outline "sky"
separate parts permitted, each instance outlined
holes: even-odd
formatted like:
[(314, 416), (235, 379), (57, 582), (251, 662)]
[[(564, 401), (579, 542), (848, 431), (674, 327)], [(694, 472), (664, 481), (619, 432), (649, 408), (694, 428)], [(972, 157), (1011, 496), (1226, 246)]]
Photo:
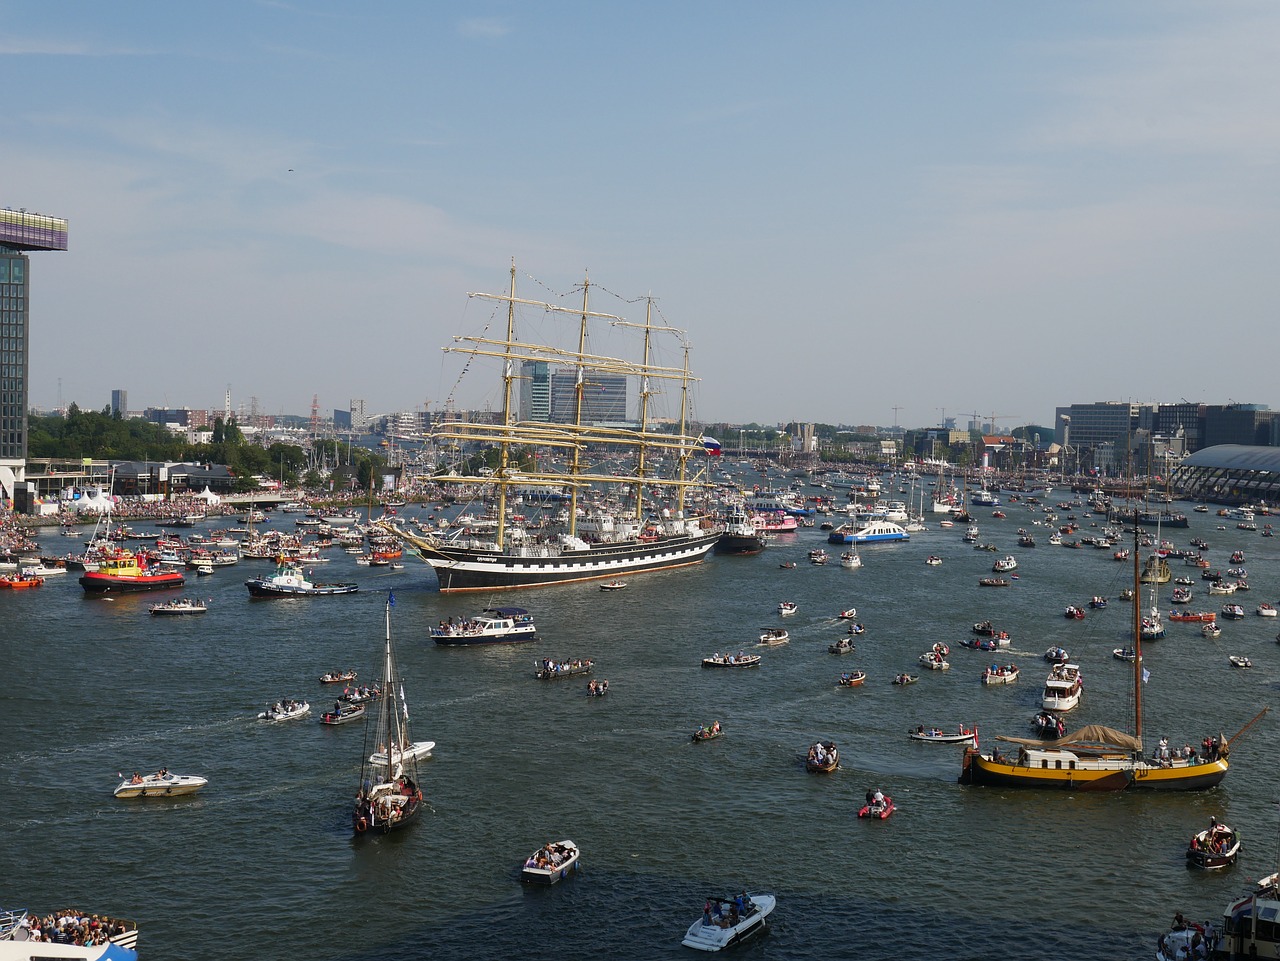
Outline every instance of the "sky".
[(997, 428), (1053, 423), (1054, 407), (1094, 401), (1280, 403), (1274, 381), (1280, 221), (1280, 4), (1138, 0), (1087, 2), (815, 2), (483, 3), (227, 0), (217, 3), (0, 2), (0, 87), (7, 92), (0, 142), (0, 205), (68, 218), (69, 251), (31, 254), (30, 403), (100, 408), (122, 387), (131, 406), (221, 408), (228, 388), (235, 410), (326, 415), (360, 397), (370, 412), (501, 405), (492, 363), (442, 351), (457, 334), (495, 333), (495, 307), (467, 293), (505, 290), (514, 261), (519, 295), (574, 306), (589, 276), (593, 308), (640, 321), (652, 295), (662, 322), (685, 330), (696, 376), (691, 413), (702, 421), (933, 425), (943, 417), (995, 417)]

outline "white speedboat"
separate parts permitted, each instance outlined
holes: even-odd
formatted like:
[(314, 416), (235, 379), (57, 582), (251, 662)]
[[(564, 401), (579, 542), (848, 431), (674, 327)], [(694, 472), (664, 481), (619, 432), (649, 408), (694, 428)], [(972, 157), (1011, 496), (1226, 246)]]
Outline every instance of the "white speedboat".
[[(393, 749), (391, 753), (391, 761), (393, 765), (398, 765), (406, 761), (429, 756), (437, 743), (433, 741), (416, 741), (409, 743), (406, 747)], [(386, 748), (381, 746), (379, 750), (370, 756), (369, 763), (376, 765), (387, 765), (388, 761)]]
[(748, 895), (744, 893), (736, 897), (709, 898), (703, 916), (688, 928), (682, 943), (686, 947), (709, 952), (719, 951), (737, 944), (766, 928), (768, 915), (776, 908), (776, 897), (769, 894)]
[(580, 852), (577, 845), (570, 839), (548, 844), (534, 852), (525, 862), (522, 869), (521, 880), (529, 883), (553, 884), (562, 879), (577, 868)]
[(257, 719), (275, 722), (284, 721), (306, 717), (311, 711), (311, 705), (307, 701), (282, 700), (268, 707), (257, 715)]
[(136, 773), (130, 778), (123, 780), (114, 790), (114, 795), (119, 798), (156, 797), (176, 796), (197, 793), (208, 783), (206, 778), (199, 776), (173, 774), (166, 769), (162, 769), (156, 773), (143, 776)]

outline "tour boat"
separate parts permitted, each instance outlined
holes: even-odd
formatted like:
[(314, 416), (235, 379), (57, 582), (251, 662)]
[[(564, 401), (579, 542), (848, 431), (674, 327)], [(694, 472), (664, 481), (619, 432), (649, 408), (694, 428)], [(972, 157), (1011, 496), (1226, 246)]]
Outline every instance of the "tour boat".
[(439, 627), (431, 628), (429, 634), (437, 645), (456, 646), (502, 643), (512, 643), (537, 640), (536, 628), (532, 616), (526, 609), (517, 607), (497, 607), (486, 609), (474, 617), (456, 621), (451, 617), (446, 621), (441, 621)]
[[(64, 908), (42, 916), (23, 909), (0, 909), (0, 961), (137, 961), (138, 928), (135, 923), (81, 910)], [(83, 943), (73, 943), (72, 933)]]

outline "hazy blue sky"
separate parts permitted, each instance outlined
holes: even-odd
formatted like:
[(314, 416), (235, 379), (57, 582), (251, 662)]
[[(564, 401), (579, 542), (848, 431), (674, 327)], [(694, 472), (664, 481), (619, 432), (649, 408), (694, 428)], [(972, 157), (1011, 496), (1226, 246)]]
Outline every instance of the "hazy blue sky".
[[(1272, 2), (1081, 2), (605, 3), (0, 2), (0, 77), (4, 91), (0, 204), (69, 218), (70, 251), (33, 255), (31, 400), (102, 406), (115, 386), (129, 390), (130, 406), (220, 407), (228, 383), (237, 407), (255, 396), (262, 411), (306, 413), (315, 393), (324, 412), (361, 396), (374, 411), (496, 402), (491, 376), (455, 387), (461, 361), (439, 351), (454, 334), (482, 330), (492, 311), (465, 293), (503, 289), (514, 257), (529, 296), (567, 294), (584, 276), (627, 299), (652, 292), (666, 322), (689, 330), (699, 384), (695, 413), (706, 420), (894, 423), (915, 426), (967, 411), (999, 415), (999, 426), (1051, 421), (1055, 405), (1092, 400), (1280, 402), (1275, 386), (1280, 122), (1280, 5)], [(626, 305), (603, 297), (595, 306), (616, 313)]]

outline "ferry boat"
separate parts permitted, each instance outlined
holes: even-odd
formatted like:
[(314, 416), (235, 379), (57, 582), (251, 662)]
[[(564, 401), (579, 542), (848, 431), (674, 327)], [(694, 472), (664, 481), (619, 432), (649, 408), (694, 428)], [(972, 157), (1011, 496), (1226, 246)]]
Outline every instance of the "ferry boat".
[[(588, 309), (590, 282), (583, 282), (581, 309), (528, 301), (516, 296), (516, 268), (511, 266), (509, 293), (470, 295), (507, 306), (506, 337), (462, 336), (446, 352), (487, 354), (503, 361), (503, 408), (496, 424), (452, 422), (441, 426), (433, 438), (448, 444), (489, 444), (497, 450), (497, 466), (489, 476), (448, 475), (434, 478), (439, 483), (488, 484), (498, 493), (497, 526), (493, 532), (414, 534), (391, 518), (379, 519), (374, 525), (413, 545), (436, 573), (441, 593), (524, 588), (676, 568), (701, 563), (721, 539), (722, 529), (711, 520), (685, 514), (685, 491), (697, 482), (685, 478), (689, 459), (719, 454), (718, 444), (707, 438), (637, 429), (595, 427), (581, 417), (582, 403), (577, 403), (577, 421), (557, 431), (519, 423), (513, 397), (523, 363), (577, 364), (577, 371), (638, 379), (642, 384), (638, 423), (649, 424), (655, 413), (648, 408), (661, 382), (674, 382), (672, 393), (680, 398), (679, 424), (687, 423), (687, 389), (693, 378), (686, 366), (666, 367), (653, 360), (653, 341), (672, 329), (651, 323), (651, 304), (642, 325)], [(591, 324), (606, 320), (643, 331), (643, 354), (639, 361), (608, 357), (529, 342), (517, 337), (516, 307), (571, 314), (579, 319), (579, 344), (588, 340)], [(508, 495), (517, 484), (570, 489), (564, 530), (539, 535), (508, 521)], [(636, 495), (626, 517), (599, 514), (600, 522), (590, 531), (580, 530), (579, 501), (589, 484), (598, 489), (624, 488)], [(515, 449), (550, 443), (560, 446), (572, 437), (565, 473), (540, 472), (516, 461)], [(633, 471), (591, 472), (580, 452), (588, 446), (602, 451), (623, 449), (636, 460)], [(655, 487), (675, 490), (674, 506), (654, 514), (642, 494)], [(660, 444), (663, 458), (674, 458), (675, 474), (663, 475), (653, 455)]]
[(185, 584), (185, 576), (179, 571), (147, 567), (145, 560), (126, 549), (116, 548), (103, 555), (94, 571), (86, 570), (79, 578), (80, 585), (88, 594), (127, 593), (169, 589), (181, 587)]
[(859, 544), (910, 540), (910, 535), (904, 528), (890, 521), (881, 519), (874, 519), (863, 522), (843, 525), (828, 534), (828, 542), (832, 544)]

